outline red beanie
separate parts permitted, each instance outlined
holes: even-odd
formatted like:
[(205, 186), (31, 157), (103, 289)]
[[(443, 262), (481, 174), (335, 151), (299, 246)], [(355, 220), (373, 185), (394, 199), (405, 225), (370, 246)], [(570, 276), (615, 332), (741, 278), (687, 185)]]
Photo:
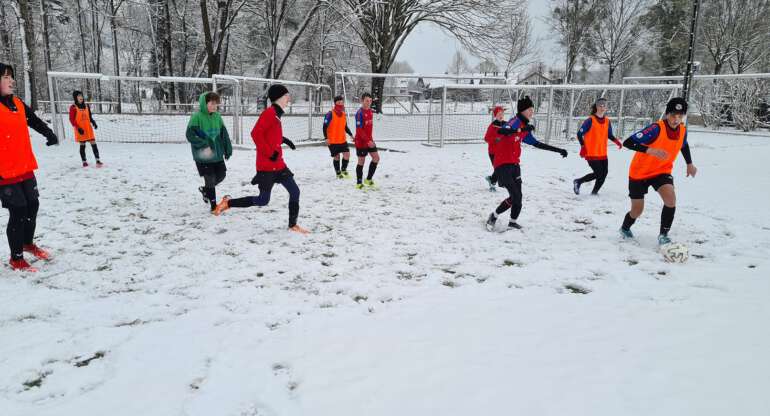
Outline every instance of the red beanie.
[(505, 108), (501, 106), (495, 106), (493, 109), (492, 113), (495, 118), (499, 113), (506, 111), (505, 110)]

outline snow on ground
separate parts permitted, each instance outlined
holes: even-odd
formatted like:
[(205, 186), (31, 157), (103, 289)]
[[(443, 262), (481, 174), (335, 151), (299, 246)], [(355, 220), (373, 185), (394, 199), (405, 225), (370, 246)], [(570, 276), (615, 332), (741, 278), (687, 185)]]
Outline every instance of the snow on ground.
[[(615, 234), (627, 208), (626, 174), (630, 151), (611, 151), (610, 176), (600, 197), (572, 194), (571, 180), (589, 170), (573, 149), (568, 159), (532, 148), (524, 148), (524, 232), (488, 233), (482, 221), (505, 195), (487, 191), (482, 177), (491, 170), (484, 145), (452, 145), (439, 150), (412, 143), (389, 143), (376, 177), (380, 191), (362, 192), (333, 176), (327, 150), (316, 146), (285, 153), (302, 191), (300, 223), (314, 232), (306, 237), (286, 233), (287, 193), (278, 185), (269, 207), (227, 211), (222, 217), (211, 217), (196, 190), (200, 184), (187, 145), (101, 144), (105, 169), (81, 169), (75, 145), (47, 148), (36, 141), (42, 202), (37, 241), (52, 249), (57, 258), (34, 275), (13, 273), (5, 265), (0, 271), (0, 414), (7, 415), (457, 415), (766, 415), (770, 413), (769, 306), (770, 176), (763, 162), (770, 159), (770, 140), (696, 132), (689, 137), (700, 175), (686, 179), (681, 162), (674, 166), (679, 204), (671, 237), (690, 246), (691, 261), (683, 265), (664, 263), (655, 249), (661, 200), (650, 195), (647, 210), (634, 228), (640, 244), (620, 242)], [(257, 192), (248, 182), (254, 171), (254, 153), (236, 150), (219, 193), (240, 196)], [(7, 256), (4, 239), (0, 256)]]

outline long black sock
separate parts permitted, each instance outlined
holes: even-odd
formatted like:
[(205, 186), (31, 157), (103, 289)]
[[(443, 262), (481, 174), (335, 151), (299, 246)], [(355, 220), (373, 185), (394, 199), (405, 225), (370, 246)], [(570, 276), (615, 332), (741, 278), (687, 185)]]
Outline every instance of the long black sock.
[(674, 218), (676, 207), (669, 207), (664, 205), (662, 209), (661, 216), (660, 234), (667, 235), (671, 228)]
[(230, 199), (228, 202), (228, 206), (232, 208), (245, 208), (249, 207), (254, 206), (253, 199), (255, 198), (251, 197), (244, 197), (240, 198)]
[(97, 145), (94, 143), (95, 144), (91, 144), (91, 147), (95, 157), (98, 161), (100, 159), (99, 152)]
[(363, 171), (363, 165), (357, 165), (356, 168), (356, 173), (357, 183), (360, 184), (362, 183)]
[(500, 203), (495, 212), (498, 216), (499, 215), (510, 209), (512, 205), (511, 202), (510, 198), (506, 199)]
[(13, 207), (9, 209), (9, 219), (6, 232), (11, 255), (11, 259), (17, 260), (23, 258), (24, 230), (25, 227), (26, 207)]
[(216, 202), (216, 193), (215, 188), (211, 187), (204, 187), (203, 191), (207, 199), (209, 199), (210, 205), (212, 210), (216, 207), (217, 203)]
[(370, 162), (370, 163), (367, 176), (367, 180), (371, 180), (372, 179), (378, 165), (376, 162)]
[(597, 178), (592, 191), (592, 194), (597, 194), (599, 190), (600, 190), (604, 183), (606, 178), (606, 174), (605, 176), (601, 176), (597, 177)]
[(594, 173), (590, 173), (578, 179), (579, 183), (583, 183), (592, 181), (596, 179), (596, 174)]
[(82, 161), (85, 162), (86, 160), (86, 155), (85, 144), (81, 144), (79, 147), (79, 150)]
[(340, 172), (340, 161), (335, 159), (333, 159), (333, 166), (336, 173), (339, 174)]
[(290, 228), (296, 225), (299, 211), (299, 202), (295, 201), (290, 201), (289, 204), (289, 226)]
[(635, 223), (636, 219), (632, 218), (630, 214), (630, 212), (628, 212), (625, 216), (623, 221), (622, 228), (626, 230), (630, 230), (630, 227)]
[(341, 170), (343, 171), (347, 171), (347, 168), (349, 163), (349, 159), (344, 159), (343, 157), (341, 164)]

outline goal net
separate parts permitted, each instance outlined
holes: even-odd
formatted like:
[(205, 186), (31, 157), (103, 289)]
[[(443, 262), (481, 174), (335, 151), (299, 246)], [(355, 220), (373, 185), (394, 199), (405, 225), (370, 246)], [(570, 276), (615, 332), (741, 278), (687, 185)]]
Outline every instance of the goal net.
[(619, 137), (626, 136), (659, 118), (663, 114), (667, 101), (676, 95), (682, 86), (677, 84), (611, 85), (569, 84), (539, 85), (466, 85), (452, 84), (433, 89), (430, 96), (436, 97), (430, 111), (428, 136), (424, 141), (429, 145), (442, 145), (446, 143), (482, 142), (487, 127), (492, 120), (492, 109), (498, 105), (506, 109), (506, 120), (516, 114), (516, 101), (528, 95), (534, 103), (535, 113), (532, 121), (536, 129), (534, 134), (539, 140), (550, 143), (566, 143), (574, 139), (579, 126), (590, 114), (591, 106), (600, 96), (608, 100), (608, 116), (613, 122), (614, 134)]
[[(690, 107), (688, 118), (688, 123), (699, 125), (716, 130), (724, 127), (733, 128), (747, 132), (762, 129), (770, 129), (770, 73), (755, 73), (751, 74), (695, 75), (692, 80), (690, 96)], [(662, 77), (625, 77), (624, 82), (669, 82), (683, 78), (681, 77), (660, 76)]]
[[(331, 100), (331, 90), (329, 86), (291, 81), (217, 75), (209, 78), (110, 76), (92, 73), (49, 72), (50, 95), (54, 102), (44, 102), (56, 133), (63, 140), (74, 141), (74, 128), (69, 121), (69, 108), (74, 103), (73, 91), (81, 91), (99, 128), (95, 132), (97, 141), (132, 143), (186, 143), (186, 127), (192, 113), (199, 110), (199, 94), (209, 91), (216, 91), (221, 97), (219, 110), (233, 143), (248, 146), (254, 146), (250, 133), (258, 117), (269, 103), (266, 94), (270, 85), (280, 83), (286, 85), (293, 98), (283, 121), (284, 135), (298, 142), (322, 139), (321, 121), (317, 120), (321, 102)], [(315, 101), (319, 102), (315, 107), (310, 104)]]
[(431, 120), (431, 115), (438, 104), (436, 97), (431, 94), (437, 86), (452, 83), (479, 84), (505, 84), (506, 78), (495, 74), (437, 75), (407, 74), (384, 74), (345, 72), (336, 72), (335, 87), (337, 94), (344, 96), (350, 126), (353, 130), (355, 113), (360, 106), (360, 97), (366, 91), (374, 96), (373, 108), (375, 112), (374, 133), (375, 141), (425, 141), (431, 130), (436, 129), (435, 120)]

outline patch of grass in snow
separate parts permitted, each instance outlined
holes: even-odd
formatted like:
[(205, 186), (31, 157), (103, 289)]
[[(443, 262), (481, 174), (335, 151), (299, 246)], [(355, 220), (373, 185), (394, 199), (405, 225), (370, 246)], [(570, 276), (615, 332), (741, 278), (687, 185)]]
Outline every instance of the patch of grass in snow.
[(590, 289), (584, 286), (577, 284), (573, 283), (569, 283), (564, 285), (564, 288), (570, 292), (570, 293), (581, 294), (587, 294), (592, 293)]
[(29, 390), (33, 388), (37, 388), (41, 387), (45, 378), (49, 376), (53, 372), (49, 371), (44, 371), (46, 372), (39, 373), (37, 377), (30, 380), (24, 382), (23, 385), (25, 388), (25, 390)]
[(106, 354), (106, 352), (104, 351), (97, 351), (94, 355), (88, 358), (80, 360), (77, 359), (81, 358), (79, 357), (74, 358), (79, 361), (74, 362), (75, 367), (84, 367), (89, 365), (92, 361), (103, 358)]

